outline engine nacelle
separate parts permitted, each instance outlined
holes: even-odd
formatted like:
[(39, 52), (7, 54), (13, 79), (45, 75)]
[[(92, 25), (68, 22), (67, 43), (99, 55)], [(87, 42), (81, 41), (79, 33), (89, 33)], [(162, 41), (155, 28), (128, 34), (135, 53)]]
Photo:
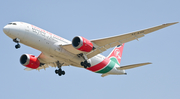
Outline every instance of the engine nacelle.
[(73, 47), (81, 51), (88, 52), (89, 52), (93, 49), (93, 45), (92, 42), (91, 42), (83, 37), (79, 36), (77, 36), (73, 38), (72, 43)]
[(23, 54), (20, 58), (20, 63), (24, 66), (29, 68), (36, 69), (40, 66), (40, 61), (37, 59), (38, 58), (33, 55), (27, 54)]

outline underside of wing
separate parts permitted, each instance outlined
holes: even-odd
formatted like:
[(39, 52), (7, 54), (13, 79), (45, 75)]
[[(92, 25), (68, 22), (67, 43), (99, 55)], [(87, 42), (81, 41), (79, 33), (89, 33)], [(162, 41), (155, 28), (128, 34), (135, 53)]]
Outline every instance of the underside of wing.
[(110, 48), (114, 47), (133, 40), (137, 40), (142, 37), (145, 36), (145, 35), (158, 30), (177, 23), (179, 22), (173, 22), (175, 23), (170, 23), (164, 24), (150, 28), (137, 31), (129, 33), (124, 34), (111, 37), (103, 38), (102, 39), (90, 40), (93, 44), (94, 48), (92, 51), (88, 52), (86, 52), (80, 51), (76, 49), (71, 45), (73, 44), (61, 45), (61, 47), (74, 54), (78, 54), (83, 53), (87, 56), (88, 59), (92, 57), (97, 55), (98, 54), (103, 52)]
[(52, 57), (45, 53), (41, 53), (38, 57), (38, 60), (42, 63), (46, 63), (55, 62), (56, 60)]
[(63, 45), (60, 45), (61, 47), (70, 52), (74, 54), (85, 53), (85, 52), (75, 49), (72, 45), (73, 44), (67, 44)]
[[(57, 63), (56, 65), (57, 60), (49, 56), (47, 55), (49, 54), (42, 53), (38, 56), (38, 60), (42, 63), (44, 63), (35, 70), (45, 69), (49, 67), (49, 66), (53, 67), (57, 67)], [(68, 66), (69, 64), (64, 63), (62, 66)], [(26, 68), (25, 70), (27, 70), (27, 71), (31, 69)]]

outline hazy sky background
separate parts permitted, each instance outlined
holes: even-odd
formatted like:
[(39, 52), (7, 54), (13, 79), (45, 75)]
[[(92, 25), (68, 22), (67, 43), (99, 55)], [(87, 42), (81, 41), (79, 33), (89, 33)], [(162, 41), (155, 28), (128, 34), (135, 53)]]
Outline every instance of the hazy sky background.
[[(180, 99), (180, 64), (179, 66), (180, 48), (179, 40), (180, 34), (180, 23), (147, 35), (137, 41), (132, 41), (125, 44), (121, 65), (126, 65), (144, 62), (152, 62), (153, 64), (125, 71), (129, 74), (128, 75), (114, 76), (108, 76), (103, 78), (98, 74), (91, 72), (87, 70), (71, 66), (63, 67), (66, 72), (66, 75), (60, 77), (54, 73), (55, 68), (48, 68), (39, 72), (35, 70), (31, 71), (24, 71), (25, 67), (20, 64), (19, 59), (22, 54), (26, 53), (38, 56), (41, 52), (21, 44), (21, 48), (17, 50), (13, 41), (1, 31), (0, 36), (0, 45), (1, 43), (0, 52), (1, 57), (0, 82), (0, 99), (77, 99)], [(44, 0), (40, 1), (36, 0), (2, 0), (0, 3), (0, 10), (1, 14), (0, 19), (0, 25), (1, 29), (8, 23), (14, 21), (21, 21), (29, 23), (56, 34), (71, 41), (77, 35), (82, 36), (90, 40), (105, 37), (126, 33), (170, 22), (180, 22), (180, 0), (109, 0)], [(112, 49), (102, 53), (102, 54), (106, 56), (110, 53)]]

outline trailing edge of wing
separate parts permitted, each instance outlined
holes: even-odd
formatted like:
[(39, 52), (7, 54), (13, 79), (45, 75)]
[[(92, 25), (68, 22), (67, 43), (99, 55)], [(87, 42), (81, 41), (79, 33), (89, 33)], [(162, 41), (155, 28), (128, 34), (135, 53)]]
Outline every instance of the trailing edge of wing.
[(143, 63), (130, 65), (125, 66), (117, 67), (118, 70), (124, 70), (138, 67), (150, 64), (153, 64), (149, 62), (145, 63)]

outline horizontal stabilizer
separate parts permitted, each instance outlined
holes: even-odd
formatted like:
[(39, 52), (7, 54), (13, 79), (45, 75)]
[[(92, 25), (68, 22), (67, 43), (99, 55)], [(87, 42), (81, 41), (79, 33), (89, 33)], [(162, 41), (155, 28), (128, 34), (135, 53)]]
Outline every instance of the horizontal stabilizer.
[(106, 74), (102, 74), (101, 77), (103, 77), (108, 76), (107, 72)]
[(145, 65), (151, 64), (153, 63), (148, 62), (147, 63), (143, 63), (130, 65), (119, 67), (116, 68), (119, 70), (124, 70), (133, 68)]

